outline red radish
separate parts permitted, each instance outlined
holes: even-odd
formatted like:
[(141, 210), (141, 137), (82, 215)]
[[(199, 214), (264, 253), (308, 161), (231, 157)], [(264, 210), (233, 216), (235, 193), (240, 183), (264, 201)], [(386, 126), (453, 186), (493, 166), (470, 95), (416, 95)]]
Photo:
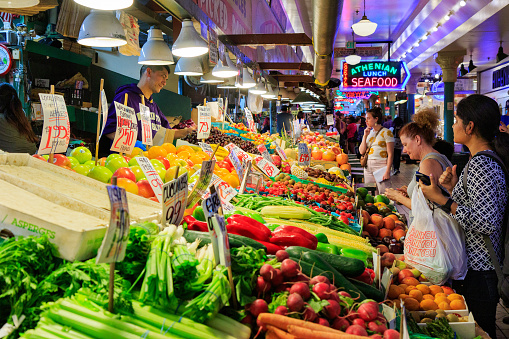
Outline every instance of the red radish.
[(386, 324), (387, 322), (386, 318), (382, 315), (384, 314), (378, 313), (378, 315), (376, 319), (376, 321), (378, 321), (383, 324)]
[(325, 283), (318, 283), (313, 286), (313, 292), (317, 294), (317, 295), (320, 299), (325, 300), (329, 299), (330, 291), (330, 285)]
[(324, 318), (318, 318), (315, 322), (321, 325), (328, 327), (330, 327), (330, 325), (329, 321), (328, 321)]
[(353, 310), (350, 310), (345, 317), (346, 318), (350, 321), (354, 321), (352, 320), (359, 318), (359, 314)]
[(304, 299), (302, 300), (307, 300), (311, 297), (311, 293), (309, 287), (306, 283), (300, 282), (298, 282), (293, 285), (290, 290), (290, 294), (295, 293), (299, 294)]
[(309, 283), (309, 277), (301, 273), (298, 273), (297, 275), (289, 279), (292, 282), (302, 282)]
[(284, 280), (284, 277), (282, 271), (279, 269), (275, 269), (273, 277), (271, 281), (272, 286), (278, 286), (282, 284)]
[(289, 258), (289, 254), (284, 250), (278, 250), (275, 255), (276, 257), (278, 262), (280, 262), (284, 261), (284, 260)]
[(281, 315), (286, 316), (288, 312), (288, 308), (285, 306), (281, 305), (279, 306), (275, 309), (274, 314), (278, 314)]
[(368, 336), (367, 331), (362, 326), (356, 325), (351, 325), (346, 329), (345, 333), (355, 335), (364, 336)]
[(303, 313), (303, 317), (305, 321), (313, 321), (317, 318), (317, 314), (316, 313), (311, 307), (307, 306), (304, 311)]
[(346, 297), (351, 298), (351, 296), (348, 292), (344, 291), (341, 291), (337, 293), (340, 295)]
[(262, 276), (258, 276), (256, 284), (256, 288), (259, 293), (265, 293), (271, 290), (271, 284), (265, 280)]
[(400, 336), (399, 332), (395, 330), (391, 329), (389, 329), (385, 331), (383, 335), (383, 339), (398, 339)]
[(327, 300), (334, 300), (338, 302), (339, 304), (340, 300), (340, 299), (337, 293), (338, 292), (331, 292), (329, 295), (329, 299)]
[(279, 293), (287, 290), (287, 285), (285, 284), (281, 284), (277, 286), (276, 286), (274, 290), (275, 293)]
[(324, 276), (319, 275), (310, 279), (309, 284), (310, 286), (314, 285), (318, 283), (325, 283), (330, 284), (330, 282), (328, 278)]
[(287, 300), (287, 306), (290, 311), (295, 312), (300, 312), (304, 305), (304, 301), (300, 295), (296, 293), (292, 293), (294, 294), (290, 294)]
[(299, 265), (294, 261), (290, 259), (285, 259), (281, 264), (281, 269), (285, 277), (289, 278), (297, 276), (299, 269)]
[(366, 328), (366, 324), (365, 321), (359, 318), (357, 318), (352, 321), (353, 326), (354, 325), (358, 325), (364, 327), (362, 328)]
[(378, 315), (379, 306), (376, 302), (372, 301), (368, 302), (367, 302), (360, 305), (357, 311), (359, 315), (360, 318), (367, 322), (372, 321), (376, 319)]
[(379, 339), (383, 339), (382, 335), (378, 334), (374, 334), (368, 337), (370, 338)]
[(332, 326), (333, 328), (341, 331), (345, 331), (350, 325), (350, 323), (344, 318), (336, 318), (333, 323)]
[(382, 334), (383, 333), (387, 330), (387, 327), (383, 324), (377, 321), (372, 321), (368, 323), (368, 329), (374, 332)]
[(330, 319), (335, 319), (341, 312), (341, 308), (338, 302), (334, 300), (328, 299), (329, 305), (325, 306), (323, 309), (326, 316)]
[(251, 325), (251, 324), (253, 320), (253, 318), (251, 314), (250, 313), (246, 313), (246, 315), (241, 321), (241, 323), (249, 325)]
[(261, 268), (260, 271), (260, 275), (266, 280), (264, 281), (270, 282), (272, 279), (275, 273), (275, 268), (268, 264), (264, 264)]
[(268, 311), (268, 305), (266, 301), (262, 299), (257, 299), (251, 304), (249, 310), (254, 317), (259, 317), (257, 316), (261, 313), (267, 313)]

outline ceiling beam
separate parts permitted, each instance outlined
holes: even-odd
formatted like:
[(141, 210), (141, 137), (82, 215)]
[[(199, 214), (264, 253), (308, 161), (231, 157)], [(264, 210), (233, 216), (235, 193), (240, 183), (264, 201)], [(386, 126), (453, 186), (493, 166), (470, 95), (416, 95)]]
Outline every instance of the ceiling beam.
[(293, 70), (312, 71), (313, 69), (313, 65), (309, 63), (294, 63), (272, 62), (261, 62), (257, 64), (259, 65), (259, 67), (263, 70)]
[(298, 82), (307, 83), (314, 83), (314, 80), (312, 76), (304, 75), (283, 75), (273, 74), (270, 76), (274, 77), (277, 81), (289, 82), (293, 82), (300, 83)]
[(301, 46), (305, 46), (312, 45), (312, 40), (304, 33), (287, 33), (283, 34), (248, 34), (222, 35), (218, 38), (223, 42), (223, 38), (229, 42), (233, 45), (240, 46), (249, 46), (278, 45)]
[(134, 1), (133, 5), (126, 9), (124, 9), (125, 12), (132, 15), (142, 21), (152, 26), (158, 26), (163, 32), (169, 36), (173, 35), (172, 23), (168, 21), (163, 17), (145, 6), (141, 4), (136, 1)]

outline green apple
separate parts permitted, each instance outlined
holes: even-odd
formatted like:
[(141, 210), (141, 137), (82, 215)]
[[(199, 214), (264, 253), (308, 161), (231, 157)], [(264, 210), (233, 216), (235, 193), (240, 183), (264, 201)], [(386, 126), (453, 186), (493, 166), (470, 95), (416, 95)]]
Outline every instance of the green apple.
[(127, 162), (124, 158), (120, 156), (118, 157), (110, 158), (111, 155), (106, 159), (105, 166), (107, 168), (113, 173), (118, 169), (122, 167), (128, 167), (128, 163)]
[(135, 158), (140, 157), (140, 155), (136, 155), (135, 157), (131, 158), (129, 162), (128, 163), (129, 167), (134, 166), (135, 166), (139, 165), (137, 159)]
[(83, 165), (87, 166), (91, 168), (95, 167), (96, 165), (95, 166), (95, 161), (93, 160), (89, 160), (91, 161), (86, 161)]
[(95, 179), (104, 183), (109, 183), (111, 178), (113, 174), (108, 168), (101, 166), (97, 166), (93, 168), (92, 168), (88, 174), (87, 176), (91, 178)]
[(188, 179), (188, 184), (196, 182), (199, 178), (199, 175), (195, 175), (197, 174), (193, 175), (189, 178)]
[[(172, 166), (174, 167), (170, 167), (166, 172), (165, 177), (165, 182), (168, 182), (175, 179), (175, 175), (177, 167), (178, 166)], [(179, 170), (179, 177), (185, 173), (188, 172), (186, 168), (184, 167), (180, 167)]]
[(88, 161), (92, 159), (92, 154), (90, 150), (88, 148), (80, 146), (72, 150), (70, 156), (75, 158), (80, 162), (78, 163), (83, 164)]
[(72, 168), (78, 173), (87, 176), (88, 174), (92, 169), (93, 168), (84, 164), (79, 164)]
[(146, 179), (146, 177), (143, 171), (140, 166), (136, 165), (135, 166), (131, 166), (130, 168), (133, 172), (135, 174), (136, 182), (140, 181), (138, 180)]
[(411, 271), (416, 279), (417, 279), (421, 276), (421, 272), (417, 269), (413, 268), (415, 269), (411, 269)]
[(117, 159), (119, 158), (123, 158), (120, 154), (114, 153), (109, 155), (108, 156), (106, 159), (106, 161), (117, 158)]
[(149, 161), (153, 164), (154, 168), (161, 167), (164, 169), (165, 169), (164, 165), (160, 160), (154, 159), (152, 159)]
[(395, 266), (399, 268), (401, 270), (406, 269), (407, 267), (406, 263), (404, 261), (396, 260), (396, 262)]
[(158, 173), (163, 183), (165, 182), (165, 178), (166, 170), (163, 165), (163, 167), (154, 166), (155, 171)]
[(68, 158), (70, 162), (70, 163), (71, 164), (67, 165), (73, 169), (75, 166), (80, 165), (80, 162), (74, 157), (71, 156), (69, 157)]
[(49, 158), (49, 155), (42, 155), (43, 159), (44, 158), (47, 162)]

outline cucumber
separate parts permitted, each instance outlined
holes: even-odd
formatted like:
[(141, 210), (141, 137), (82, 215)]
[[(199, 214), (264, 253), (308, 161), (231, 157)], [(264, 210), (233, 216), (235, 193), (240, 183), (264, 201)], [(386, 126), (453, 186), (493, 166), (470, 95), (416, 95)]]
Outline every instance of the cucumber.
[[(230, 247), (235, 247), (250, 246), (256, 249), (262, 249), (266, 250), (265, 246), (249, 238), (232, 234), (228, 235)], [(186, 230), (183, 236), (185, 237), (186, 241), (190, 243), (195, 241), (196, 239), (200, 239), (200, 247), (211, 243), (211, 240), (209, 234), (205, 232), (194, 231)]]
[[(254, 248), (257, 249), (262, 249), (266, 251), (267, 251), (267, 247), (262, 244), (250, 238), (239, 235), (233, 234), (229, 234), (228, 236), (230, 240), (235, 239), (240, 242), (242, 242), (245, 246), (249, 246)], [(239, 247), (241, 246), (237, 246), (235, 247)]]
[(325, 272), (330, 272), (333, 276), (333, 280), (329, 280), (339, 289), (343, 289), (347, 292), (354, 298), (359, 297), (356, 301), (362, 301), (366, 299), (366, 297), (361, 290), (360, 290), (351, 282), (347, 279), (339, 272), (318, 255), (312, 252), (307, 252), (302, 255), (303, 260), (309, 263), (314, 263), (316, 267), (317, 267)]
[(312, 264), (307, 262), (300, 258), (296, 257), (290, 255), (290, 258), (299, 264), (301, 268), (301, 272), (307, 276), (311, 278), (315, 276), (321, 275), (327, 277), (331, 282), (333, 278), (333, 277), (331, 273), (330, 272), (326, 272)]
[(365, 268), (364, 262), (358, 259), (351, 258), (329, 253), (322, 252), (308, 249), (303, 247), (295, 246), (291, 246), (286, 249), (287, 253), (291, 256), (300, 257), (303, 253), (310, 252), (314, 253), (320, 257), (339, 272), (345, 276), (350, 277), (355, 277), (360, 275), (364, 272)]
[(348, 279), (352, 284), (364, 294), (367, 298), (375, 300), (375, 301), (380, 302), (384, 301), (384, 297), (385, 297), (384, 293), (373, 286), (367, 284), (363, 282), (359, 281), (355, 279)]

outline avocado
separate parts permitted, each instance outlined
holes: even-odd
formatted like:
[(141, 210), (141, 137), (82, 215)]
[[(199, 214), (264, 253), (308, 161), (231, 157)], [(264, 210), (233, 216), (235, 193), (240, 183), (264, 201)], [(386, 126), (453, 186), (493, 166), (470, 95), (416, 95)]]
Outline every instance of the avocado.
[(367, 205), (363, 208), (371, 215), (374, 214), (378, 214), (379, 212), (377, 207), (373, 205)]
[(357, 204), (357, 209), (362, 208), (364, 208), (365, 204), (364, 200), (363, 200), (359, 198)]
[(385, 206), (381, 208), (379, 208), (379, 213), (383, 215), (385, 217), (389, 215), (390, 214), (392, 214), (392, 210), (389, 207)]
[(369, 193), (365, 195), (364, 199), (365, 203), (373, 203), (375, 202), (373, 197), (372, 197)]
[(359, 187), (361, 188), (357, 188), (356, 193), (357, 194), (359, 195), (364, 199), (368, 193), (368, 190), (364, 187)]
[(390, 204), (390, 199), (385, 196), (386, 195), (379, 195), (381, 194), (377, 195), (374, 199), (375, 202), (382, 202), (387, 205)]

